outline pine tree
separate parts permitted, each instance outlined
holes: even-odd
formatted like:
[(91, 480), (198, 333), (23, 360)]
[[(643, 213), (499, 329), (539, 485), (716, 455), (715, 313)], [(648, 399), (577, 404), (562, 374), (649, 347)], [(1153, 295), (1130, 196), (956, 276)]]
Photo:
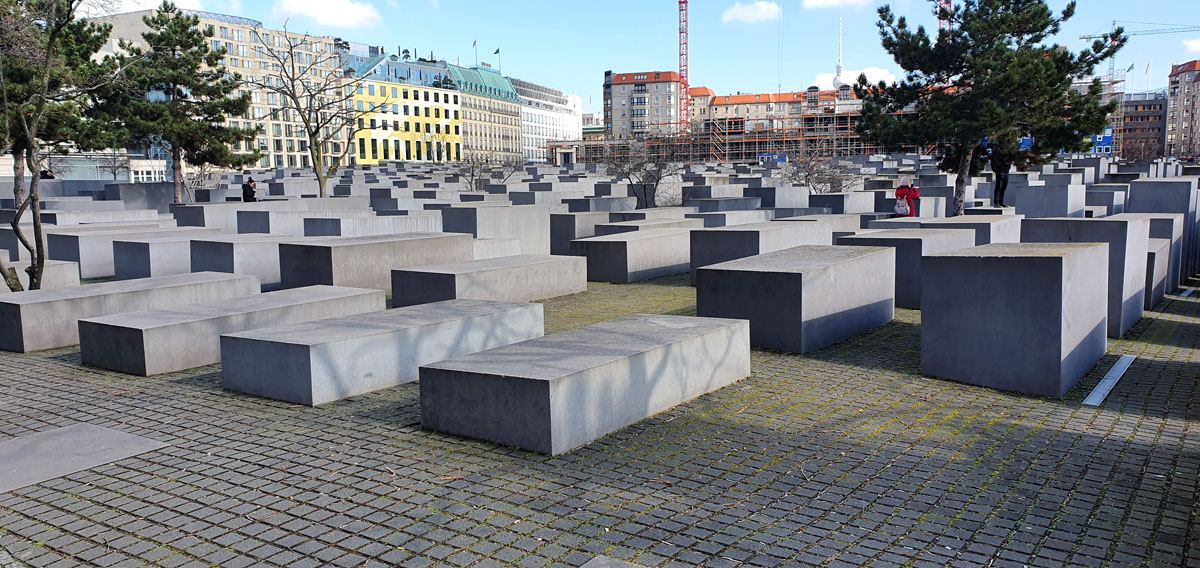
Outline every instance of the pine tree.
[[(1030, 135), (1035, 141), (1027, 156), (1032, 161), (1045, 160), (1062, 150), (1077, 150), (1085, 137), (1103, 129), (1106, 114), (1114, 108), (1100, 104), (1099, 82), (1094, 82), (1085, 94), (1071, 89), (1073, 81), (1090, 76), (1098, 63), (1114, 55), (1127, 41), (1120, 28), (1076, 55), (1062, 46), (1045, 44), (1075, 12), (1075, 2), (1069, 2), (1057, 18), (1043, 0), (966, 0), (949, 10), (934, 8), (935, 14), (951, 24), (932, 39), (923, 26), (911, 29), (905, 17), (896, 17), (888, 5), (879, 8), (879, 29), (883, 46), (906, 73), (902, 81), (872, 85), (861, 75), (854, 91), (864, 102), (858, 129), (863, 136), (886, 147), (939, 145), (942, 170), (957, 173), (952, 215), (963, 214), (966, 183), (974, 164), (978, 165), (986, 141), (993, 138), (997, 166), (1019, 162), (1021, 150), (1011, 142)], [(914, 108), (919, 118), (912, 120), (898, 116), (906, 108)]]
[(236, 154), (229, 146), (252, 140), (256, 134), (255, 130), (225, 126), (226, 118), (246, 115), (250, 104), (249, 94), (234, 95), (242, 84), (240, 75), (229, 73), (220, 61), (226, 54), (223, 49), (212, 50), (208, 43), (213, 34), (212, 28), (200, 30), (198, 17), (183, 12), (167, 0), (153, 14), (142, 19), (149, 30), (141, 35), (149, 48), (145, 49), (127, 42), (121, 43), (131, 63), (129, 75), (136, 89), (147, 96), (131, 97), (121, 114), (132, 135), (141, 139), (162, 141), (172, 155), (175, 203), (182, 202), (183, 162), (235, 168), (253, 163), (259, 158), (258, 153)]

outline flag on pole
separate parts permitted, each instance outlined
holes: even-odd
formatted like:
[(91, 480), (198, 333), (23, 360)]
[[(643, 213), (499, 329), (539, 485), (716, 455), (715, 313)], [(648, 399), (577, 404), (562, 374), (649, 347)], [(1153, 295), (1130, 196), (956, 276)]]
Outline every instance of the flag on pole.
[(1127, 69), (1126, 73), (1132, 72), (1135, 66), (1135, 64), (1131, 64), (1129, 68)]
[(497, 48), (494, 53), (495, 54), (500, 54), (500, 50), (501, 49)]
[(475, 41), (473, 41), (473, 47), (477, 47), (477, 40)]

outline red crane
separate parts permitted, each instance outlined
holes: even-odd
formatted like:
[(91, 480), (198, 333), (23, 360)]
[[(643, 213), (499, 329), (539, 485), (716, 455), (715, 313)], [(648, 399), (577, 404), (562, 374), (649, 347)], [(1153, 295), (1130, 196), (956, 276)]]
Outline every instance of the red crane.
[(950, 29), (950, 23), (949, 19), (942, 19), (940, 16), (942, 10), (949, 12), (951, 12), (953, 7), (952, 4), (952, 0), (937, 0), (938, 11), (939, 15), (939, 29)]
[(690, 96), (688, 82), (688, 0), (679, 0), (679, 84), (680, 90), (679, 107), (680, 121), (683, 131), (689, 130), (690, 125)]

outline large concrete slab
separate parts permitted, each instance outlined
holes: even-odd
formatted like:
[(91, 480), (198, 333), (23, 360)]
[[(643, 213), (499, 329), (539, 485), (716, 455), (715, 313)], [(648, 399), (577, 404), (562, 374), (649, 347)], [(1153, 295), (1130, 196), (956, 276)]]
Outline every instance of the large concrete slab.
[(158, 441), (91, 424), (80, 423), (63, 427), (0, 441), (0, 493), (5, 493), (21, 488), (170, 446)]
[[(79, 270), (76, 262), (47, 260), (43, 265), (40, 285), (40, 289), (54, 289), (80, 285)], [(29, 290), (29, 276), (26, 270), (31, 264), (28, 260), (4, 263), (6, 267), (14, 269), (25, 291)], [(12, 293), (4, 282), (0, 280), (0, 294)]]
[(796, 353), (811, 352), (890, 322), (894, 318), (895, 254), (892, 248), (807, 245), (706, 266), (697, 271), (697, 316), (746, 319), (750, 321), (751, 345)]
[(1109, 256), (1105, 266), (1107, 270), (1108, 298), (1107, 331), (1110, 338), (1121, 338), (1143, 317), (1145, 297), (1146, 253), (1149, 249), (1149, 221), (1142, 218), (1129, 217), (1120, 219), (1085, 219), (1065, 218), (1025, 219), (1022, 224), (1022, 243), (1065, 243), (1092, 242), (1107, 243)]
[(746, 321), (678, 316), (636, 315), (420, 367), (420, 392), (422, 424), (426, 429), (518, 447), (546, 454), (560, 454), (589, 443), (613, 431), (740, 380), (750, 374), (749, 328)]
[(305, 220), (311, 218), (360, 218), (373, 217), (375, 212), (367, 210), (353, 210), (313, 211), (304, 210), (300, 211), (237, 211), (237, 230), (238, 234), (257, 233), (278, 235), (305, 236)]
[(534, 303), (515, 303), (475, 300), (451, 300), (341, 318), (335, 318), (223, 335), (221, 339), (222, 386), (227, 389), (263, 397), (314, 406), (417, 380), (420, 366), (543, 336), (543, 305)]
[(694, 284), (697, 270), (702, 267), (723, 262), (804, 245), (831, 245), (834, 224), (821, 220), (811, 222), (777, 222), (773, 221), (728, 227), (710, 228), (692, 230), (690, 237), (690, 265), (692, 281)]
[(1101, 243), (994, 244), (927, 256), (923, 263), (921, 342), (921, 369), (923, 374), (987, 387), (1034, 395), (1061, 397), (1100, 360), (1106, 350), (1108, 244)]
[(459, 263), (415, 267), (391, 270), (392, 305), (398, 307), (455, 299), (493, 300), (515, 302), (527, 302), (587, 291), (587, 260), (576, 256), (518, 255)]
[(193, 239), (190, 244), (191, 268), (193, 272), (205, 271), (222, 272), (253, 275), (258, 278), (264, 290), (278, 289), (281, 283), (280, 268), (279, 245), (284, 242), (302, 242), (303, 238), (299, 237), (276, 235), (221, 235), (221, 236)]
[(220, 335), (259, 328), (380, 311), (386, 308), (386, 300), (382, 291), (329, 286), (314, 286), (229, 299), (219, 302), (181, 305), (146, 311), (79, 319), (79, 330), (82, 364), (140, 376), (148, 376), (184, 370), (220, 362)]
[(279, 263), (282, 289), (316, 285), (348, 286), (390, 291), (392, 269), (446, 263), (468, 262), (474, 260), (474, 246), (470, 235), (452, 233), (402, 233), (404, 234), (318, 239), (310, 239), (302, 243), (283, 243), (279, 245)]
[(493, 207), (466, 207), (454, 206), (442, 210), (442, 218), (443, 230), (447, 232), (466, 233), (478, 238), (514, 238), (520, 240), (523, 254), (550, 254), (550, 210), (544, 207), (529, 205), (523, 206)]
[(84, 279), (109, 278), (115, 276), (114, 242), (119, 240), (171, 236), (185, 236), (191, 238), (215, 236), (219, 234), (215, 229), (185, 227), (180, 228), (132, 229), (117, 229), (109, 231), (95, 231), (47, 235), (47, 251), (49, 259), (75, 262), (79, 264), (80, 277)]
[(303, 235), (308, 236), (333, 236), (350, 237), (384, 235), (415, 232), (442, 232), (442, 221), (440, 216), (436, 214), (417, 213), (406, 215), (392, 215), (380, 217), (332, 217), (316, 216), (303, 219)]
[(0, 349), (18, 352), (28, 352), (69, 346), (79, 343), (78, 319), (141, 311), (199, 302), (215, 302), (259, 293), (259, 281), (252, 276), (204, 272), (190, 274), (91, 284), (54, 289), (19, 292), (0, 296)]
[[(969, 217), (963, 216), (929, 219), (921, 222), (921, 228), (960, 229), (971, 229), (976, 231), (976, 245), (980, 245), (996, 243), (1020, 243), (1022, 227), (1021, 223), (1022, 215), (978, 215)], [(871, 227), (876, 229), (876, 222), (872, 222)]]
[(897, 229), (873, 231), (854, 235), (840, 236), (835, 244), (853, 246), (890, 247), (895, 248), (896, 262), (895, 297), (897, 307), (912, 309), (920, 309), (922, 273), (922, 259), (924, 255), (953, 251), (975, 246), (975, 232), (968, 229)]
[(690, 265), (690, 229), (651, 229), (645, 230), (579, 239), (572, 242), (573, 255), (587, 257), (588, 281), (601, 282), (628, 283), (688, 272)]
[[(566, 255), (571, 254), (571, 240), (596, 236), (596, 227), (601, 224), (610, 223), (610, 212), (590, 211), (592, 212), (558, 213), (550, 214), (550, 222), (551, 254), (558, 255)], [(683, 218), (681, 213), (678, 218)]]

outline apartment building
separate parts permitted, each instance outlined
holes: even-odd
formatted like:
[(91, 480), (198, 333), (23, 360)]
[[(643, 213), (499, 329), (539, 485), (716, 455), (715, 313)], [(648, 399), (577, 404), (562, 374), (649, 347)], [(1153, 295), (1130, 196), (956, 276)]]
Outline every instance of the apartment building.
[(409, 61), (386, 53), (380, 48), (351, 44), (351, 50), (342, 53), (342, 67), (363, 81), (357, 85), (353, 101), (359, 116), (352, 153), (353, 163), (371, 165), (391, 161), (449, 162), (462, 160), (463, 150), (461, 96), (445, 62), (424, 60)]
[(647, 134), (671, 133), (678, 130), (679, 86), (679, 75), (675, 72), (614, 73), (610, 70), (605, 72), (603, 87), (605, 128), (609, 139), (639, 138)]
[(503, 162), (522, 161), (522, 119), (520, 97), (509, 80), (496, 71), (484, 66), (464, 67), (449, 64), (449, 71), (461, 97), (463, 150), (463, 158), (474, 157)]
[(852, 89), (847, 86), (834, 90), (821, 91), (815, 86), (801, 92), (750, 94), (739, 94), (719, 96), (710, 95), (693, 98), (693, 107), (698, 117), (707, 117), (708, 121), (719, 121), (728, 123), (732, 131), (759, 131), (806, 128), (821, 121), (819, 117), (830, 117), (856, 115), (861, 111), (861, 101), (854, 97)]
[[(211, 49), (225, 49), (227, 55), (221, 60), (230, 72), (240, 74), (245, 81), (241, 91), (250, 95), (252, 107), (241, 117), (230, 117), (225, 123), (232, 127), (257, 129), (259, 135), (255, 140), (234, 146), (233, 151), (251, 152), (257, 150), (262, 154), (259, 167), (309, 167), (308, 141), (298, 116), (283, 108), (275, 93), (256, 87), (256, 83), (278, 75), (278, 64), (269, 54), (268, 47), (283, 48), (290, 42), (298, 46), (297, 52), (310, 63), (319, 62), (316, 71), (323, 76), (339, 72), (334, 37), (306, 37), (302, 34), (265, 29), (262, 23), (248, 18), (195, 10), (182, 10), (187, 14), (198, 16), (200, 29), (212, 29)], [(142, 18), (153, 14), (153, 9), (104, 16), (97, 21), (112, 24), (113, 28), (109, 41), (100, 51), (101, 55), (118, 53), (120, 39), (146, 47), (141, 34), (147, 30)], [(324, 154), (339, 155), (345, 138), (339, 133)]]
[(1163, 91), (1141, 93), (1125, 93), (1122, 102), (1122, 139), (1121, 158), (1137, 160), (1150, 160), (1163, 156), (1166, 138), (1167, 102), (1167, 93)]
[(1167, 98), (1166, 132), (1165, 137), (1166, 155), (1188, 159), (1194, 159), (1200, 155), (1200, 123), (1197, 113), (1200, 108), (1200, 60), (1193, 61), (1173, 66), (1169, 75)]
[(566, 95), (558, 90), (510, 77), (509, 79), (520, 99), (522, 118), (521, 122), (522, 134), (522, 156), (525, 162), (540, 163), (548, 162), (548, 143), (580, 139), (582, 135), (582, 99), (576, 95)]

